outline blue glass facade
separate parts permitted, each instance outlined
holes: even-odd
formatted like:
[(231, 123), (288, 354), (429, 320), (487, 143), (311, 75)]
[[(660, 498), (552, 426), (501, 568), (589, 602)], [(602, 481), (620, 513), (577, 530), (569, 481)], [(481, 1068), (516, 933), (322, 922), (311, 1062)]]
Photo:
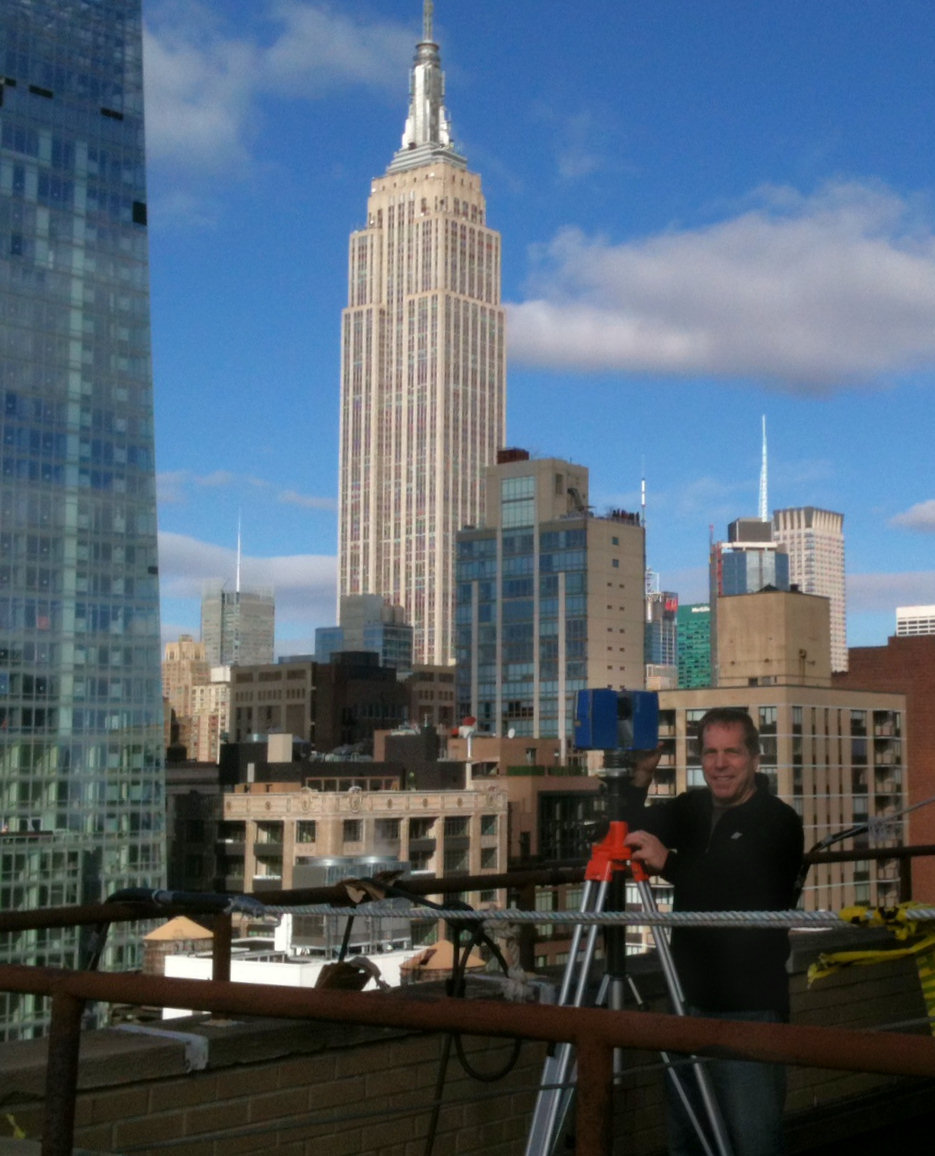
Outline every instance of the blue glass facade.
[[(587, 532), (584, 519), (563, 529), (515, 525), (520, 504), (525, 502), (530, 516), (534, 508), (527, 494), (504, 500), (510, 503), (501, 534), (459, 534), (456, 563), (456, 633), (459, 713), (464, 716), (471, 712), (471, 671), (476, 669), (478, 729), (503, 734), (512, 729), (517, 736), (558, 735), (560, 685), (565, 699), (565, 717), (572, 718), (575, 692), (587, 686)], [(476, 631), (477, 662), (473, 661)], [(498, 663), (498, 603), (500, 640)], [(498, 536), (500, 545), (500, 567), (498, 572)], [(476, 585), (476, 606), (471, 589)]]
[(754, 593), (768, 586), (781, 590), (789, 590), (789, 555), (775, 550), (725, 550), (721, 557), (722, 582), (720, 593), (727, 595)]
[[(6, 909), (95, 901), (122, 886), (161, 886), (164, 872), (164, 788), (143, 120), (141, 8), (140, 0), (5, 0), (0, 9), (0, 906)], [(56, 931), (0, 943), (0, 959), (72, 965), (81, 956), (76, 934)], [(41, 1031), (45, 1013), (38, 1000), (10, 996), (0, 1014), (7, 1039)], [(138, 931), (112, 929), (109, 966), (136, 965)]]

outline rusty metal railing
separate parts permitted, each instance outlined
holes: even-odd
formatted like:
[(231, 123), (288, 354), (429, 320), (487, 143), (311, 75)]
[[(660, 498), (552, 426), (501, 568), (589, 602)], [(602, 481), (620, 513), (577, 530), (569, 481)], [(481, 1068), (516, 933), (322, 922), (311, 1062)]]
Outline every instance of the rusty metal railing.
[[(935, 1040), (931, 1036), (859, 1032), (845, 1029), (716, 1021), (651, 1013), (440, 998), (414, 1000), (403, 995), (285, 988), (230, 982), (231, 913), (219, 910), (214, 896), (215, 956), (211, 981), (0, 964), (0, 991), (35, 994), (52, 1000), (41, 1156), (70, 1156), (73, 1147), (82, 1015), (87, 1000), (143, 1006), (187, 1007), (214, 1013), (305, 1019), (573, 1044), (577, 1052), (579, 1110), (575, 1153), (579, 1156), (607, 1156), (612, 1121), (613, 1051), (618, 1048), (718, 1056), (743, 1056), (757, 1060), (861, 1072), (935, 1077)], [(45, 928), (116, 923), (198, 913), (199, 896), (187, 896), (172, 904), (144, 899), (0, 914), (0, 933)], [(406, 888), (417, 894), (443, 894), (483, 888), (509, 888), (515, 892), (579, 881), (584, 868), (569, 866), (470, 877), (406, 879)], [(344, 887), (262, 893), (263, 904), (283, 906), (347, 902)], [(935, 853), (935, 847), (881, 849), (875, 855), (909, 862), (914, 855)], [(815, 862), (874, 857), (873, 850), (827, 852), (813, 856)]]
[(495, 1001), (409, 998), (393, 993), (295, 989), (221, 981), (75, 971), (0, 965), (0, 990), (52, 997), (52, 1011), (41, 1156), (70, 1156), (73, 1143), (82, 1011), (88, 999), (153, 1006), (183, 1006), (216, 1013), (325, 1021), (573, 1044), (579, 1068), (575, 1156), (605, 1156), (609, 1151), (612, 1113), (613, 1051), (618, 1048), (715, 1056), (742, 1056), (756, 1060), (862, 1072), (935, 1078), (935, 1038), (898, 1033), (870, 1033), (838, 1028), (762, 1024), (601, 1009), (512, 1004)]

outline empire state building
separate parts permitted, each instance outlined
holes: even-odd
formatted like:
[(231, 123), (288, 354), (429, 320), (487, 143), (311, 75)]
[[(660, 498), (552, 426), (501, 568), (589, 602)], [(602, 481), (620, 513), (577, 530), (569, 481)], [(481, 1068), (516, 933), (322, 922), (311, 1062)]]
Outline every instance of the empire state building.
[(409, 111), (400, 147), (384, 175), (372, 181), (366, 227), (350, 235), (348, 307), (343, 311), (339, 517), (339, 594), (377, 593), (404, 607), (414, 627), (414, 660), (421, 663), (442, 664), (453, 662), (453, 564), (456, 531), (481, 520), (482, 476), (505, 439), (505, 323), (500, 299), (501, 263), (499, 234), (486, 226), (486, 207), (480, 181), (453, 146), (438, 45), (432, 39), (432, 0), (424, 0), (423, 33), (411, 73)]

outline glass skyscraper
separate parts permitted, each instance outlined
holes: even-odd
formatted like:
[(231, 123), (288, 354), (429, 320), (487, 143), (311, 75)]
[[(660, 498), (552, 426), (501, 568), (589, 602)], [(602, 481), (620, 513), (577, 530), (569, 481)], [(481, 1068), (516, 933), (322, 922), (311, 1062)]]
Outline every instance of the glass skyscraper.
[[(0, 907), (6, 910), (98, 901), (122, 886), (161, 886), (164, 872), (164, 792), (142, 83), (141, 0), (3, 0), (0, 10)], [(0, 939), (0, 960), (71, 966), (84, 956), (77, 932), (56, 930)], [(46, 1014), (40, 1000), (9, 994), (0, 1008), (0, 1031), (7, 1039), (41, 1032)], [(138, 928), (113, 926), (106, 966), (123, 969), (137, 963)]]

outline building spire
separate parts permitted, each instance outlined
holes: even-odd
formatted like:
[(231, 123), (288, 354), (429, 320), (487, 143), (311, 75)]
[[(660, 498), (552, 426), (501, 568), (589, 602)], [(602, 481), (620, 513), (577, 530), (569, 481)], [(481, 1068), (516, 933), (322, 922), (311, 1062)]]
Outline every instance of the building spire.
[(767, 445), (766, 419), (764, 414), (762, 420), (762, 447), (761, 468), (759, 486), (759, 519), (763, 522), (769, 521), (768, 504)]
[(240, 593), (241, 581), (242, 539), (241, 532), (241, 513), (238, 511), (237, 537), (236, 560), (235, 591), (238, 595)]
[(409, 111), (403, 133), (401, 147), (388, 168), (388, 173), (397, 172), (427, 164), (437, 159), (445, 160), (462, 168), (467, 166), (465, 159), (456, 152), (452, 144), (451, 125), (444, 103), (444, 76), (442, 72), (439, 47), (433, 38), (433, 24), (434, 6), (433, 0), (423, 0), (423, 18), (422, 39), (417, 45), (410, 77)]

